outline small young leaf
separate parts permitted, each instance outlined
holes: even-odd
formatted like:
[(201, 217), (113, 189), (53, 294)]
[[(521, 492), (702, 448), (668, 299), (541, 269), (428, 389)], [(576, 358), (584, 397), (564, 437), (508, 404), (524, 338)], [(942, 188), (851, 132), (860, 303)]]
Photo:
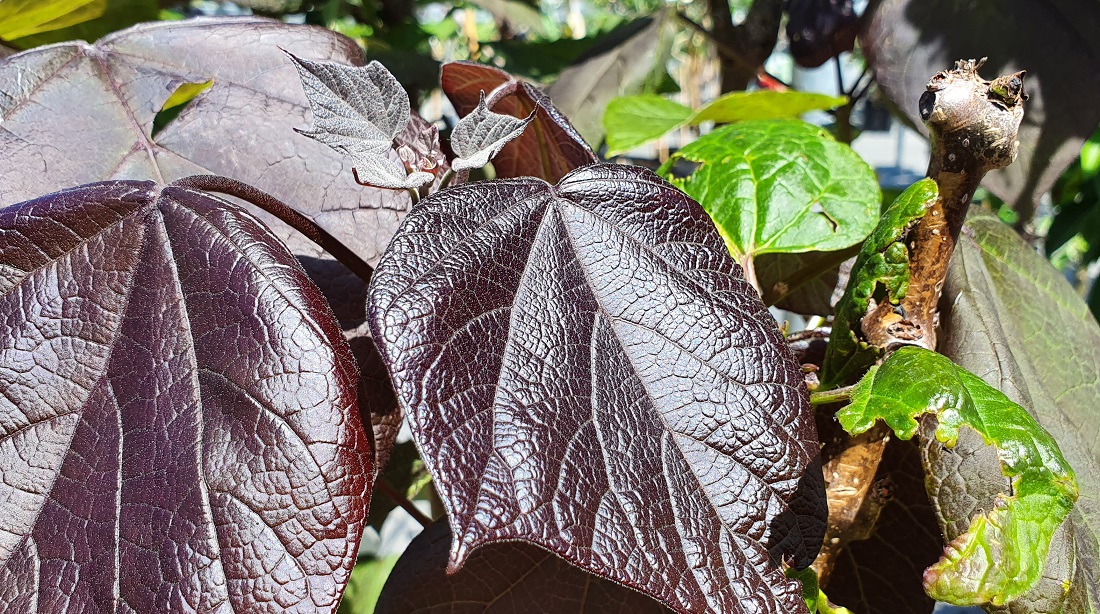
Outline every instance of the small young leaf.
[(711, 102), (695, 113), (689, 121), (693, 126), (708, 121), (719, 123), (731, 123), (745, 121), (790, 118), (795, 118), (810, 111), (834, 109), (847, 103), (847, 98), (807, 92), (761, 90), (752, 92), (731, 92)]
[(669, 176), (677, 162), (697, 163), (698, 167), (687, 177), (670, 179), (673, 183), (700, 202), (713, 219), (731, 252), (741, 259), (763, 253), (774, 253), (836, 250), (858, 243), (874, 228), (881, 200), (880, 190), (873, 170), (846, 145), (835, 141), (825, 130), (797, 120), (772, 120), (739, 123), (718, 129), (691, 143), (672, 156), (658, 172)]
[(483, 92), (478, 106), (468, 115), (458, 122), (451, 134), (451, 146), (457, 156), (451, 165), (455, 172), (483, 167), (508, 143), (518, 137), (535, 117), (534, 111), (524, 119), (491, 112), (487, 109)]
[(302, 134), (325, 144), (353, 159), (358, 180), (365, 185), (394, 189), (417, 188), (433, 180), (434, 174), (418, 171), (408, 174), (403, 163), (391, 156), (394, 139), (410, 124), (411, 106), (406, 92), (392, 74), (376, 61), (360, 67), (328, 62), (305, 60), (287, 52), (297, 69), (313, 114), (313, 130), (297, 130)]
[(881, 365), (872, 367), (856, 386), (849, 405), (836, 414), (842, 426), (852, 435), (867, 431), (880, 418), (902, 439), (910, 439), (918, 430), (917, 416), (932, 414), (937, 418), (936, 439), (953, 448), (963, 426), (976, 430), (988, 444), (996, 446), (1004, 475), (1013, 480), (1012, 495), (999, 495), (992, 510), (974, 516), (967, 531), (949, 544), (941, 560), (925, 572), (925, 588), (933, 598), (961, 605), (1003, 605), (1026, 593), (1040, 578), (1052, 536), (1070, 512), (1079, 494), (1075, 477), (1053, 438), (1020, 406), (1010, 401), (1005, 395), (941, 355), (918, 347), (901, 347)]
[(690, 108), (660, 96), (648, 94), (633, 96), (617, 97), (608, 104), (603, 116), (603, 125), (606, 132), (607, 152), (608, 157), (616, 156), (636, 148), (658, 138), (681, 125), (691, 117), (692, 113)]
[(895, 304), (905, 296), (909, 282), (908, 250), (901, 240), (908, 228), (917, 223), (938, 196), (938, 187), (932, 179), (926, 178), (915, 183), (899, 196), (884, 213), (872, 233), (864, 243), (854, 265), (844, 294), (836, 306), (836, 315), (821, 373), (821, 387), (825, 389), (845, 384), (861, 375), (878, 358), (878, 351), (857, 336), (862, 318), (869, 312), (872, 300), (887, 301)]

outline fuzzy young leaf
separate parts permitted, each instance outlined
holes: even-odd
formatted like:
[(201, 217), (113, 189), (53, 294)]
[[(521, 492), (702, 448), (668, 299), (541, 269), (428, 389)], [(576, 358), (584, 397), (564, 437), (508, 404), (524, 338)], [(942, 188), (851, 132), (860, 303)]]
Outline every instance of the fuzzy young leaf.
[(227, 202), (195, 189), (117, 180), (70, 189), (0, 210), (0, 313), (4, 313), (0, 372), (3, 424), (0, 428), (0, 579), (4, 605), (14, 612), (113, 611), (120, 602), (137, 611), (167, 611), (188, 607), (201, 611), (335, 610), (355, 559), (373, 474), (373, 453), (356, 408), (356, 370), (347, 346), (322, 296), (287, 250), (253, 218)]
[(491, 112), (486, 106), (483, 92), (478, 106), (468, 115), (458, 122), (451, 134), (451, 145), (457, 156), (451, 165), (454, 172), (483, 167), (507, 144), (520, 136), (534, 118), (534, 111), (524, 119)]
[(941, 560), (925, 572), (925, 588), (933, 598), (961, 605), (1003, 605), (1029, 591), (1040, 579), (1052, 536), (1071, 511), (1078, 494), (1075, 476), (1052, 437), (1020, 406), (1010, 401), (1005, 395), (941, 355), (918, 347), (902, 347), (881, 365), (872, 367), (852, 392), (851, 403), (836, 414), (842, 426), (852, 435), (867, 431), (880, 418), (902, 439), (909, 439), (918, 431), (917, 417), (931, 413), (937, 420), (935, 439), (953, 448), (963, 426), (977, 431), (986, 443), (996, 446), (1003, 473), (1012, 480), (1012, 495), (1000, 495), (991, 510), (972, 517), (968, 530), (949, 544)]
[(369, 300), (371, 323), (411, 428), (455, 529), (451, 568), (458, 569), (478, 545), (520, 539), (542, 546), (587, 570), (645, 592), (680, 611), (805, 612), (798, 583), (785, 578), (777, 562), (808, 566), (821, 545), (826, 513), (816, 434), (802, 375), (772, 317), (728, 255), (711, 221), (696, 203), (646, 169), (595, 164), (570, 174), (555, 186), (533, 178), (464, 185), (428, 196), (411, 212), (374, 273)]
[(873, 170), (846, 145), (837, 142), (822, 129), (797, 120), (772, 120), (739, 123), (718, 129), (689, 144), (672, 156), (659, 172), (668, 175), (678, 161), (697, 163), (698, 167), (687, 177), (670, 179), (674, 184), (700, 202), (714, 220), (731, 253), (742, 260), (759, 254), (841, 249), (860, 242), (874, 227), (881, 200), (881, 194)]
[(596, 155), (568, 120), (553, 105), (545, 93), (529, 83), (518, 81), (502, 70), (473, 62), (460, 61), (445, 64), (441, 72), (441, 85), (459, 115), (465, 116), (473, 112), (480, 101), (482, 92), (490, 92), (486, 104), (489, 110), (521, 119), (534, 115), (532, 128), (524, 131), (514, 140), (504, 145), (493, 161), (498, 178), (535, 177), (554, 182), (575, 169), (598, 161)]
[(365, 185), (387, 188), (417, 188), (434, 180), (434, 175), (421, 171), (407, 172), (405, 166), (389, 157), (395, 138), (408, 126), (411, 115), (411, 105), (407, 94), (395, 77), (376, 60), (363, 67), (335, 63), (304, 60), (288, 53), (298, 71), (313, 114), (313, 129), (297, 131), (353, 158), (358, 181)]
[(453, 537), (445, 518), (434, 523), (419, 534), (406, 549), (394, 567), (378, 601), (377, 614), (426, 614), (443, 611), (465, 614), (510, 614), (520, 612), (535, 614), (601, 614), (607, 612), (630, 612), (634, 614), (671, 614), (671, 611), (649, 597), (577, 568), (545, 550), (519, 542), (497, 544), (479, 549), (457, 573), (448, 573), (448, 553)]
[(904, 297), (909, 284), (908, 249), (901, 241), (908, 229), (918, 222), (937, 198), (938, 188), (933, 179), (925, 178), (915, 183), (899, 196), (883, 214), (874, 230), (864, 243), (854, 265), (844, 294), (836, 306), (836, 316), (821, 373), (821, 386), (826, 389), (845, 384), (858, 377), (878, 359), (879, 351), (861, 339), (861, 321), (872, 306), (872, 301), (896, 303)]

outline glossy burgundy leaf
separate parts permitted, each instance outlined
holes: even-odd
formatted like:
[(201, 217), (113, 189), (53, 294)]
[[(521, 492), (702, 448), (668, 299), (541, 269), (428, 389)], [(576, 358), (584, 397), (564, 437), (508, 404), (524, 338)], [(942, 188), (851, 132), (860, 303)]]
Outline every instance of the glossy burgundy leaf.
[(1001, 75), (1027, 69), (1026, 90), (1029, 98), (1018, 136), (1020, 144), (1018, 159), (1005, 169), (989, 172), (982, 184), (1029, 218), (1040, 196), (1051, 188), (1059, 175), (1069, 166), (1100, 121), (1100, 4), (1093, 0), (1051, 0), (1038, 4), (1025, 0), (1011, 0), (976, 4), (959, 0), (884, 0), (870, 3), (859, 41), (881, 89), (912, 123), (924, 131), (917, 104), (931, 76), (952, 66), (957, 59), (989, 57), (982, 74)]
[(447, 575), (448, 550), (453, 536), (445, 519), (430, 525), (411, 542), (391, 572), (375, 609), (375, 614), (423, 614), (442, 611), (458, 614), (668, 614), (670, 610), (644, 595), (583, 571), (542, 549), (519, 542), (504, 543), (479, 549), (458, 573)]
[[(354, 183), (352, 161), (326, 146), (293, 131), (310, 126), (309, 108), (294, 66), (280, 48), (307, 59), (362, 64), (362, 53), (352, 40), (321, 28), (288, 25), (269, 19), (234, 17), (144, 24), (106, 36), (93, 45), (77, 42), (38, 48), (0, 60), (0, 205), (7, 205), (71, 186), (108, 179), (147, 179), (165, 182), (196, 174), (216, 174), (234, 178), (268, 192), (306, 214), (369, 262), (375, 261), (396, 228), (410, 198), (404, 191), (368, 189)], [(211, 81), (213, 86), (187, 104), (177, 118), (151, 137), (154, 117), (180, 84)], [(269, 215), (257, 213), (297, 254), (311, 256), (318, 252)]]
[(373, 473), (371, 445), (357, 415), (355, 365), (323, 298), (285, 248), (251, 216), (207, 193), (146, 182), (116, 181), (78, 187), (0, 210), (0, 295), (4, 348), (0, 350), (0, 467), (0, 580), (6, 603), (27, 612), (112, 611), (117, 607), (143, 611), (334, 611), (354, 562)]
[(520, 539), (541, 545), (585, 569), (640, 590), (683, 612), (805, 612), (798, 583), (783, 576), (778, 560), (808, 566), (821, 544), (826, 513), (816, 434), (802, 377), (773, 319), (728, 253), (714, 226), (699, 205), (646, 169), (598, 164), (571, 173), (555, 187), (535, 178), (475, 183), (434, 194), (411, 211), (377, 268), (368, 299), (371, 325), (415, 437), (455, 529), (451, 569), (458, 568), (478, 545)]
[(483, 91), (488, 97), (487, 104), (491, 111), (523, 119), (534, 113), (534, 119), (518, 138), (504, 146), (493, 160), (497, 176), (502, 178), (533, 177), (555, 182), (573, 170), (599, 161), (591, 148), (542, 91), (529, 83), (516, 80), (502, 70), (472, 62), (462, 61), (444, 64), (441, 74), (442, 87), (458, 113), (464, 117), (476, 109)]

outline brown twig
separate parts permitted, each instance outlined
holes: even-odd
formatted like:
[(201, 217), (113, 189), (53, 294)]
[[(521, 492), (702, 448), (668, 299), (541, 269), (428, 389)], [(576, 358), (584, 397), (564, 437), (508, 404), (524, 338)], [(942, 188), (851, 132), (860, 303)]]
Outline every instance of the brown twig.
[(418, 508), (406, 497), (397, 492), (392, 485), (382, 478), (378, 478), (375, 484), (375, 488), (384, 494), (416, 520), (420, 524), (424, 527), (431, 525), (433, 521)]

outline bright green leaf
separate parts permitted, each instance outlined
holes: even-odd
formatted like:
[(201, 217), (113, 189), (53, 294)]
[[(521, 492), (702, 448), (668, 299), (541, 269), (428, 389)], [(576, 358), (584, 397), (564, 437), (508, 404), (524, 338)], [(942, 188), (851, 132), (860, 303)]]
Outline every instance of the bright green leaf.
[[(677, 186), (702, 204), (717, 226), (732, 254), (744, 261), (759, 254), (838, 250), (856, 244), (874, 228), (882, 196), (873, 170), (846, 145), (837, 142), (822, 129), (798, 120), (770, 120), (745, 122), (720, 128), (700, 138), (674, 154), (659, 171)], [(696, 170), (684, 178), (669, 177), (676, 162), (698, 163)]]
[(106, 0), (0, 0), (0, 39), (10, 40), (63, 28), (94, 19), (102, 15), (107, 7)]
[(684, 123), (693, 114), (690, 108), (660, 96), (648, 94), (619, 97), (612, 100), (608, 105), (603, 116), (603, 125), (605, 130), (609, 157), (619, 155), (645, 144), (660, 137)]
[(902, 439), (909, 439), (918, 431), (917, 417), (932, 413), (938, 420), (935, 437), (950, 448), (954, 446), (962, 426), (972, 428), (997, 449), (1003, 474), (1011, 479), (1013, 495), (999, 495), (992, 509), (973, 517), (968, 530), (948, 545), (942, 558), (925, 572), (925, 588), (932, 598), (960, 605), (1002, 605), (1021, 596), (1039, 581), (1053, 534), (1069, 514), (1078, 495), (1076, 479), (1053, 438), (1021, 407), (997, 390), (940, 354), (915, 347), (901, 348), (879, 366), (872, 367), (852, 391), (851, 404), (836, 413), (841, 425), (852, 435), (868, 431), (877, 420), (883, 420)]
[(901, 194), (883, 214), (876, 227), (862, 247), (853, 268), (844, 295), (837, 304), (835, 319), (821, 372), (821, 387), (826, 389), (845, 384), (859, 376), (878, 359), (878, 350), (861, 341), (857, 336), (862, 318), (868, 313), (872, 299), (889, 301), (896, 304), (906, 295), (909, 279), (907, 247), (901, 241), (907, 230), (917, 223), (938, 196), (938, 187), (933, 180), (926, 178), (914, 184)]
[(695, 125), (707, 121), (713, 121), (717, 123), (729, 123), (752, 120), (794, 118), (811, 111), (837, 108), (847, 103), (847, 98), (808, 92), (759, 90), (752, 92), (733, 92), (725, 95), (706, 105), (691, 117), (690, 124)]
[(831, 603), (820, 586), (819, 580), (813, 568), (807, 568), (799, 571), (789, 567), (786, 572), (786, 576), (800, 580), (804, 599), (810, 612), (818, 614), (853, 614), (849, 609)]
[[(39, 28), (33, 33), (18, 33), (19, 38), (2, 36), (15, 48), (24, 49), (65, 41), (80, 40), (92, 42), (103, 36), (126, 28), (137, 23), (156, 20), (160, 11), (158, 0), (96, 0), (80, 10), (86, 10), (90, 7), (97, 11), (94, 15), (90, 14), (68, 15), (57, 21), (52, 21)], [(0, 0), (0, 7), (11, 4), (15, 7), (22, 3), (45, 4), (44, 0), (20, 0), (14, 3), (10, 0)], [(69, 2), (62, 0), (50, 0), (50, 5), (59, 1), (70, 9), (77, 3), (85, 0), (76, 0)]]

